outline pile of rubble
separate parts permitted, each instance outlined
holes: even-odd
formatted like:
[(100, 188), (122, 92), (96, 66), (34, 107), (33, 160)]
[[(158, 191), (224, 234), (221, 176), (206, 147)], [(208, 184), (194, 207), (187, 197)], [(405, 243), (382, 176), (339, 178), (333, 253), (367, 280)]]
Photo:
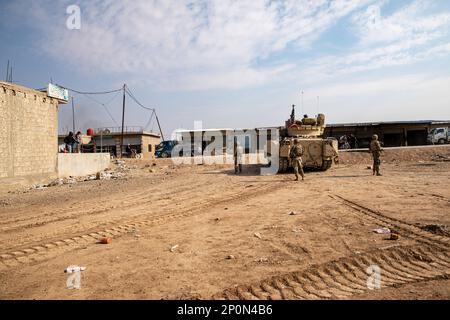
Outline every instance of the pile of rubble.
[(106, 169), (98, 173), (80, 177), (59, 178), (54, 180), (47, 184), (36, 184), (31, 186), (30, 190), (34, 189), (38, 190), (43, 189), (50, 187), (63, 185), (67, 184), (71, 185), (76, 183), (95, 180), (114, 180), (119, 179), (125, 176), (130, 169), (126, 166), (125, 161), (117, 160), (113, 163), (117, 165), (116, 170)]
[(439, 154), (434, 154), (436, 155), (432, 156), (431, 160), (437, 162), (446, 162), (450, 161), (450, 156), (447, 156)]
[(440, 225), (432, 224), (433, 225), (428, 225), (420, 226), (421, 229), (441, 236), (446, 236), (446, 237), (450, 236), (450, 229), (448, 226), (444, 225)]
[(126, 161), (120, 160), (118, 160), (118, 159), (113, 162), (117, 167), (117, 171), (123, 171), (121, 172), (128, 171), (130, 170), (127, 166), (125, 162)]

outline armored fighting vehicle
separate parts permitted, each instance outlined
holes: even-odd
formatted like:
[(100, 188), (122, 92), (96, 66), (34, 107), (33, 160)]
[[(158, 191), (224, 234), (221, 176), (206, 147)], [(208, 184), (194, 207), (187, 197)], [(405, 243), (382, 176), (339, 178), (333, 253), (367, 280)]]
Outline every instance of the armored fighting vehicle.
[(291, 166), (289, 159), (290, 150), (294, 143), (294, 139), (298, 139), (299, 143), (303, 146), (304, 152), (302, 158), (304, 168), (318, 169), (324, 171), (330, 168), (332, 164), (338, 162), (338, 141), (334, 138), (323, 138), (325, 126), (325, 115), (319, 114), (314, 118), (310, 118), (306, 115), (300, 120), (295, 119), (295, 106), (292, 106), (292, 110), (290, 118), (286, 121), (285, 126), (280, 129), (280, 160), (279, 173), (286, 172)]

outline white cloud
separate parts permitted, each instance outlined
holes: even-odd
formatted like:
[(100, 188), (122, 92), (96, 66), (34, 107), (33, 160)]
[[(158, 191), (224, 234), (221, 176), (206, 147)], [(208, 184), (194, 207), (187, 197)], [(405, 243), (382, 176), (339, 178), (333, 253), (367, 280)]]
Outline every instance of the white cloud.
[(382, 8), (388, 1), (382, 0), (354, 14), (352, 20), (354, 24), (353, 30), (359, 38), (359, 42), (339, 55), (322, 56), (306, 63), (307, 67), (300, 70), (303, 78), (307, 78), (311, 82), (318, 82), (331, 78), (338, 78), (343, 75), (354, 74), (363, 74), (368, 71), (397, 66), (411, 65), (421, 61), (429, 60), (450, 54), (450, 40), (448, 32), (450, 25), (450, 13), (426, 14), (426, 10), (430, 7), (431, 3), (420, 0), (414, 1), (408, 5), (401, 8), (388, 17), (382, 15)]
[[(73, 4), (66, 0), (64, 4), (19, 2), (17, 11), (23, 11), (25, 5), (33, 15), (33, 26), (40, 26), (45, 35), (39, 45), (50, 55), (70, 63), (78, 69), (94, 70), (101, 74), (123, 77), (129, 75), (137, 82), (145, 82), (153, 87), (169, 90), (184, 90), (233, 89), (297, 79), (293, 74), (308, 82), (321, 81), (325, 78), (336, 78), (343, 74), (359, 74), (371, 70), (409, 64), (450, 54), (450, 40), (448, 36), (450, 13), (437, 13), (427, 14), (427, 9), (433, 4), (429, 1), (415, 0), (386, 16), (383, 10), (390, 0), (291, 0), (279, 1), (257, 0), (236, 0), (160, 1), (156, 0), (114, 1), (100, 0), (86, 1), (81, 3), (82, 27), (79, 31), (65, 29), (65, 9), (60, 6)], [(357, 36), (358, 42), (345, 48), (341, 53), (323, 56), (318, 53), (315, 59), (302, 59), (301, 53), (314, 51), (315, 42), (341, 19), (350, 15), (353, 25), (350, 31)], [(294, 59), (284, 57), (283, 53), (289, 50), (299, 53)], [(274, 55), (280, 59), (275, 62)]]
[(353, 21), (356, 27), (356, 32), (364, 45), (371, 45), (391, 43), (405, 40), (408, 41), (418, 38), (434, 38), (439, 35), (442, 35), (441, 31), (445, 31), (450, 22), (450, 13), (445, 13), (426, 15), (424, 13), (433, 3), (429, 1), (419, 0), (414, 1), (391, 15), (387, 17), (382, 16), (382, 7), (389, 2), (384, 0), (370, 6), (365, 10), (354, 14)]
[[(165, 87), (182, 86), (175, 89), (233, 88), (266, 83), (275, 75), (291, 66), (290, 61), (283, 65), (268, 63), (264, 67), (258, 63), (291, 46), (301, 49), (307, 48), (338, 20), (372, 2), (373, 0), (298, 0), (275, 1), (257, 0), (237, 1), (233, 0), (167, 1), (110, 1), (94, 0), (81, 4), (82, 28), (78, 32), (54, 27), (54, 17), (49, 15), (44, 25), (47, 37), (42, 44), (49, 54), (70, 61), (74, 64), (112, 74), (126, 72), (138, 74), (154, 85)], [(36, 10), (42, 22), (41, 10)]]

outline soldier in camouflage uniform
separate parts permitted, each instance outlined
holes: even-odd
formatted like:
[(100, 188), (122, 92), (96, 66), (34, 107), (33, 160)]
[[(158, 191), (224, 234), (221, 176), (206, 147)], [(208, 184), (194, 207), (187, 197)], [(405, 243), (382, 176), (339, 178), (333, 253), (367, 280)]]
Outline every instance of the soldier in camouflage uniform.
[(294, 172), (296, 177), (295, 181), (299, 181), (299, 172), (302, 177), (302, 180), (304, 180), (304, 174), (302, 162), (303, 148), (299, 143), (297, 139), (294, 140), (294, 145), (290, 151), (289, 157), (292, 165), (294, 169)]
[(243, 157), (244, 152), (243, 148), (240, 144), (239, 142), (235, 142), (234, 149), (234, 160), (235, 174), (242, 173), (242, 169)]
[(370, 144), (370, 151), (372, 155), (373, 159), (373, 175), (381, 176), (380, 171), (380, 167), (381, 161), (380, 156), (381, 158), (381, 153), (383, 150), (381, 147), (380, 143), (378, 140), (378, 134), (377, 136), (376, 134), (372, 136), (372, 140)]

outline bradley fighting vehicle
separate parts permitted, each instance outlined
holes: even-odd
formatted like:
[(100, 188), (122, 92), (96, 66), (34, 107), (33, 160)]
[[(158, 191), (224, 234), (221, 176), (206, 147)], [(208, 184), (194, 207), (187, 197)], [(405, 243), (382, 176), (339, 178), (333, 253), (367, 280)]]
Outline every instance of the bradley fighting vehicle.
[(294, 143), (294, 139), (298, 139), (299, 143), (303, 146), (304, 152), (302, 158), (304, 168), (311, 168), (325, 171), (331, 167), (333, 163), (338, 163), (338, 141), (334, 138), (323, 138), (325, 126), (325, 116), (319, 113), (316, 118), (308, 118), (306, 114), (302, 120), (295, 120), (295, 106), (292, 106), (291, 118), (286, 121), (285, 126), (280, 129), (280, 161), (279, 172), (286, 172), (291, 166), (289, 158), (290, 150)]

